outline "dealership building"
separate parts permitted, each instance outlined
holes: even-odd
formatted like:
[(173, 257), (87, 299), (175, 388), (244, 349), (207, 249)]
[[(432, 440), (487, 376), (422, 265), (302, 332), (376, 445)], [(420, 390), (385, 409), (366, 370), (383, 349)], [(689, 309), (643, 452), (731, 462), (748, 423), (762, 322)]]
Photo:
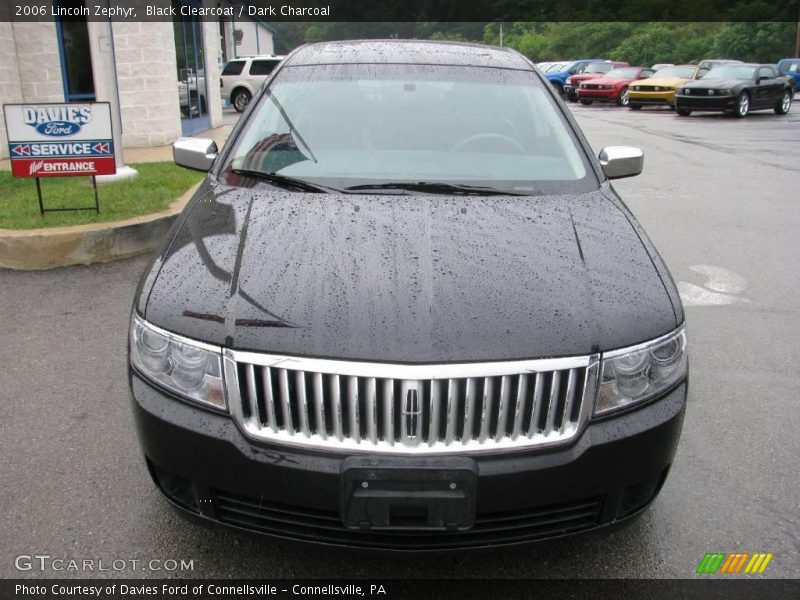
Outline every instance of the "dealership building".
[[(124, 148), (161, 146), (169, 144), (179, 137), (222, 125), (223, 102), (220, 92), (220, 73), (225, 61), (242, 56), (274, 54), (274, 30), (266, 22), (250, 18), (237, 19), (233, 11), (223, 9), (230, 4), (224, 0), (174, 0), (171, 5), (212, 8), (222, 15), (211, 18), (181, 17), (150, 22), (67, 17), (38, 21), (13, 20), (12, 3), (0, 2), (0, 104), (110, 101), (116, 143)], [(8, 158), (8, 146), (4, 120), (0, 119), (0, 158)], [(84, 0), (88, 10), (103, 0)], [(43, 0), (42, 5), (59, 5), (59, 0)], [(133, 1), (130, 5), (154, 3)]]

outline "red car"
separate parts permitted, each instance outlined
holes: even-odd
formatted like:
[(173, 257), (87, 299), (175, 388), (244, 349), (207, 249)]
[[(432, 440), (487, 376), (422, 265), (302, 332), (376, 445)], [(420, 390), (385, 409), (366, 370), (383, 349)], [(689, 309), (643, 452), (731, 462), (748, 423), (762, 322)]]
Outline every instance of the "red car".
[(643, 67), (624, 67), (613, 69), (601, 77), (581, 82), (578, 89), (578, 100), (585, 105), (591, 105), (594, 101), (609, 102), (614, 102), (621, 107), (629, 105), (628, 90), (628, 85), (633, 81), (650, 77), (655, 73), (652, 69)]
[(588, 64), (583, 72), (572, 75), (567, 78), (564, 88), (564, 92), (567, 100), (574, 102), (578, 102), (578, 87), (581, 82), (599, 77), (607, 73), (613, 69), (630, 66), (627, 62), (604, 61), (602, 62), (596, 62)]

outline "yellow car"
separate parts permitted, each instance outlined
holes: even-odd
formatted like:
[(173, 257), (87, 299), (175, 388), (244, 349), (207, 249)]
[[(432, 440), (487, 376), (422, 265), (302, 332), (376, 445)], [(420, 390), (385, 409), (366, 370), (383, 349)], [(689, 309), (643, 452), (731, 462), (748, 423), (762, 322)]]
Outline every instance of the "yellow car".
[(639, 110), (645, 105), (668, 105), (674, 109), (675, 103), (675, 91), (683, 82), (698, 78), (698, 67), (694, 65), (681, 65), (662, 68), (649, 78), (637, 80), (630, 83), (628, 90), (630, 110)]

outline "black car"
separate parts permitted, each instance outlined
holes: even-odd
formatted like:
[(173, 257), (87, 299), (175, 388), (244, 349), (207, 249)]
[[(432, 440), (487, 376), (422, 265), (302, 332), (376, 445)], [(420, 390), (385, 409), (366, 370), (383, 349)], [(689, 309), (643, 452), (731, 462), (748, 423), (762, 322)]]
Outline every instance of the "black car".
[(687, 392), (687, 361), (683, 311), (676, 288), (660, 256), (608, 180), (640, 173), (644, 155), (634, 147), (606, 147), (597, 161), (564, 104), (530, 60), (511, 50), (471, 44), (398, 41), (318, 43), (295, 50), (254, 98), (221, 153), (210, 140), (182, 139), (173, 146), (177, 163), (210, 172), (142, 278), (134, 302), (130, 330), (130, 387), (144, 458), (155, 483), (175, 507), (204, 521), (296, 539), (370, 548), (423, 550), (493, 546), (554, 537), (610, 525), (636, 516), (652, 502), (667, 477), (679, 439)]
[(772, 109), (778, 115), (788, 114), (792, 103), (793, 91), (789, 78), (780, 75), (773, 65), (745, 64), (729, 64), (713, 68), (700, 79), (683, 84), (676, 90), (676, 109), (679, 116), (689, 116), (692, 111), (709, 111), (730, 113), (740, 118), (747, 116), (751, 111)]

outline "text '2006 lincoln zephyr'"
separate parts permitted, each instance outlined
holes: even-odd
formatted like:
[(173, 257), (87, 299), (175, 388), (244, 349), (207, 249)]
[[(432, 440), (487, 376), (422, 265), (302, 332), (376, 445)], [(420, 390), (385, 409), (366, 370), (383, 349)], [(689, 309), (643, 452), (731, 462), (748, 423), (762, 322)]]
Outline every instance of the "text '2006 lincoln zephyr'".
[(529, 60), (514, 51), (475, 45), (394, 40), (311, 44), (291, 53), (252, 100), (221, 152), (210, 140), (183, 138), (173, 145), (176, 163), (209, 172), (141, 279), (129, 324), (130, 381), (135, 415), (146, 464), (159, 490), (182, 512), (206, 522), (296, 539), (367, 548), (418, 550), (489, 547), (550, 538), (608, 526), (639, 515), (654, 499), (668, 475), (679, 438), (687, 395), (687, 357), (683, 310), (675, 285), (659, 254), (608, 181), (641, 173), (644, 155), (637, 147), (605, 147), (596, 159), (566, 107)]

